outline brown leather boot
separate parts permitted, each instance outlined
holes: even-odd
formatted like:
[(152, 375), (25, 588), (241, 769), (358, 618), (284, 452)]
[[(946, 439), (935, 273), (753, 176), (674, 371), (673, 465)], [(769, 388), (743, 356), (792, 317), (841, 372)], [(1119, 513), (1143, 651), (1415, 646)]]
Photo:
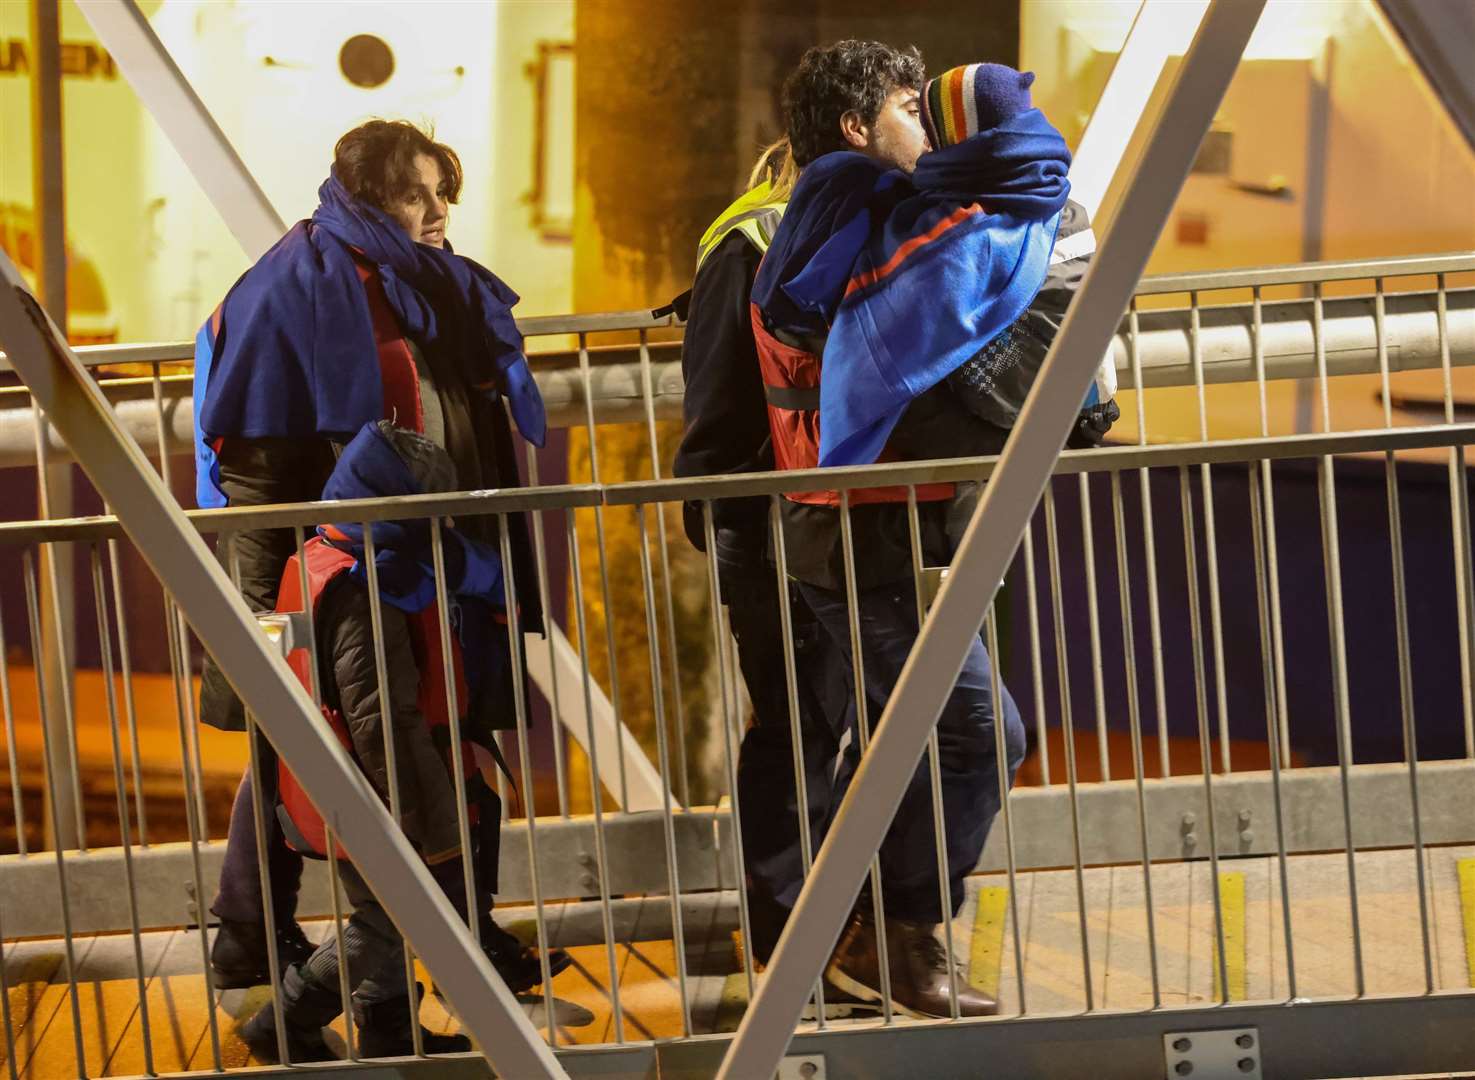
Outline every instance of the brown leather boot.
[[(889, 996), (894, 1009), (912, 1017), (951, 1017), (950, 979), (944, 946), (937, 936), (935, 924), (921, 923), (888, 917), (885, 921), (889, 966)], [(842, 934), (826, 972), (828, 980), (864, 1001), (882, 1001), (878, 942), (872, 912), (868, 908), (853, 915)], [(971, 986), (960, 972), (956, 981), (960, 1016), (970, 1017), (994, 1015), (998, 1010), (997, 1000)]]

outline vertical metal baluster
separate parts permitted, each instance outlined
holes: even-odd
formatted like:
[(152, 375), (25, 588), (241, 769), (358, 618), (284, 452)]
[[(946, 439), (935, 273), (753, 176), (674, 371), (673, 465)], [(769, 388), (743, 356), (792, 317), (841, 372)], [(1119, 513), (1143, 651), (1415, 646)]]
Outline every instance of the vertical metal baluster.
[(1043, 676), (1039, 612), (1032, 524), (1026, 525), (1022, 542), (1028, 599), (1027, 606), (1030, 639), (1032, 683), (1035, 711), (1036, 743), (1041, 771), (1041, 783), (1049, 787), (1051, 780)]
[(1098, 744), (1099, 765), (1103, 782), (1111, 780), (1109, 745), (1108, 739), (1099, 610), (1088, 475), (1083, 472), (1078, 475), (1084, 562), (1086, 574), (1087, 607)]
[(1007, 749), (1000, 707), (1003, 695), (1003, 686), (996, 658), (1000, 655), (995, 610), (992, 604), (986, 616), (987, 639), (991, 662), (991, 680), (995, 713), (995, 736), (996, 774), (999, 787), (1000, 805), (1006, 845), (1006, 867), (1017, 989), (1020, 1005), (1019, 1016), (1027, 1013), (1023, 952), (1019, 913), (1015, 841), (1010, 808), (1010, 784), (1007, 773)]
[[(604, 520), (604, 507), (602, 503), (594, 507), (597, 550), (610, 685), (610, 699), (617, 732), (625, 732), (619, 688), (618, 658), (613, 627), (614, 617), (608, 570), (608, 559)], [(589, 447), (591, 481), (597, 485), (601, 483), (599, 468), (591, 373), (586, 332), (578, 334), (578, 358), (584, 396)], [(619, 741), (618, 766), (620, 810), (626, 813), (629, 805), (626, 757), (622, 741)]]
[(450, 758), (456, 794), (458, 829), (463, 859), (463, 870), (470, 936), (477, 947), (481, 946), (480, 915), (475, 882), (474, 853), (470, 834), (466, 776), (462, 754), (462, 739), (460, 719), (460, 705), (455, 676), (455, 644), (450, 627), (450, 602), (445, 572), (444, 539), (440, 515), (430, 518), (434, 583), (437, 604), (443, 675), (451, 740)]
[[(1471, 536), (1465, 452), (1464, 446), (1454, 446), (1449, 449), (1449, 476), (1451, 519), (1457, 601), (1459, 616), (1458, 635), (1459, 641), (1466, 758), (1475, 759), (1475, 573), (1472, 569)], [(1436, 310), (1446, 424), (1454, 424), (1454, 412), (1446, 276), (1440, 273), (1437, 277)]]
[[(28, 549), (23, 552), (23, 573), (33, 654), (38, 658), (35, 668), (44, 771), (47, 784), (54, 789), (55, 767), (50, 744), (53, 734), (49, 727), (47, 696), (44, 691), (42, 665), (39, 661), (41, 637), (39, 590), (32, 551)], [(63, 929), (63, 947), (72, 1018), (76, 1060), (81, 1076), (86, 1074), (83, 1032), (73, 935), (69, 887), (65, 854), (59, 842), (54, 850)], [(52, 799), (49, 804), (53, 831), (61, 837), (61, 810)]]
[[(1143, 527), (1145, 563), (1148, 593), (1149, 629), (1153, 657), (1154, 699), (1156, 710), (1160, 776), (1165, 778), (1171, 776), (1167, 716), (1165, 668), (1163, 653), (1152, 496), (1149, 471), (1145, 467), (1138, 469)], [(1146, 396), (1142, 372), (1140, 342), (1140, 318), (1137, 300), (1134, 296), (1128, 311), (1128, 347), (1130, 367), (1137, 394), (1138, 416), (1138, 445), (1148, 446)]]
[(135, 798), (139, 846), (148, 847), (146, 803), (143, 786), (143, 773), (131, 663), (131, 653), (124, 602), (119, 544), (116, 539), (109, 539), (108, 545), (114, 603), (114, 615), (118, 637), (120, 670), (123, 686), (124, 715), (128, 726), (130, 756)]
[[(330, 881), (330, 898), (334, 925), (335, 945), (338, 953), (339, 989), (345, 1023), (345, 1043), (349, 1060), (357, 1059), (355, 1026), (351, 1010), (351, 991), (343, 935), (342, 893), (338, 862), (338, 850), (334, 829), (325, 821), (325, 842)], [(303, 598), (303, 616), (308, 657), (308, 688), (316, 708), (322, 710), (322, 692), (316, 634), (315, 607), (309, 600), (311, 593), (307, 563), (305, 529), (294, 526), (293, 531), (298, 560), (298, 582), (300, 594)], [(233, 569), (233, 579), (238, 591), (240, 586), (237, 570)], [(263, 862), (262, 879), (265, 884), (268, 880)], [(264, 809), (259, 802), (255, 802), (259, 816)], [(272, 936), (272, 953), (276, 952), (275, 937)], [(261, 820), (264, 830), (264, 816)]]
[[(667, 880), (671, 906), (673, 942), (681, 1008), (683, 1036), (689, 1036), (692, 1031), (685, 953), (685, 943), (671, 791), (670, 762), (666, 730), (658, 631), (645, 504), (637, 506), (641, 571), (651, 663), (652, 695), (663, 803), (662, 818), (667, 869)], [(661, 508), (656, 506), (656, 516), (660, 516)]]
[(143, 956), (137, 889), (133, 865), (132, 834), (124, 773), (118, 709), (113, 678), (112, 645), (107, 616), (107, 598), (99, 549), (95, 543), (89, 548), (98, 630), (102, 679), (111, 740), (112, 762), (125, 880), (139, 1000), (138, 1004), (143, 1046), (145, 1074), (154, 1074), (151, 1025), (147, 993), (147, 980)]
[[(1224, 639), (1217, 545), (1217, 534), (1211, 465), (1202, 462), (1200, 470), (1204, 517), (1205, 557), (1207, 566), (1210, 613), (1221, 768), (1227, 775), (1231, 770), (1231, 758), (1226, 676), (1224, 654)], [(1207, 418), (1206, 391), (1202, 353), (1201, 312), (1198, 292), (1190, 292), (1190, 355), (1194, 376), (1198, 408), (1200, 441), (1209, 442)]]
[(194, 772), (197, 783), (195, 794), (201, 839), (209, 840), (209, 827), (202, 779), (204, 774), (193, 688), (192, 661), (190, 649), (190, 631), (182, 609), (174, 604), (173, 609), (177, 625), (177, 634), (180, 665), (186, 691), (183, 696), (184, 712), (186, 718), (189, 750), (193, 757)]
[(743, 965), (749, 1000), (754, 996), (751, 922), (745, 887), (745, 863), (740, 816), (741, 812), (736, 769), (737, 753), (733, 743), (733, 728), (728, 690), (729, 672), (729, 655), (724, 638), (720, 579), (716, 559), (716, 543), (711, 500), (705, 500), (702, 506), (713, 642), (717, 662), (721, 704), (724, 758), (731, 808), (732, 832), (737, 873), (740, 927), (744, 944)]
[(7, 759), (10, 776), (18, 849), (18, 853), (24, 856), (29, 852), (25, 832), (23, 804), (23, 794), (15, 744), (14, 715), (9, 673), (9, 662), (4, 627), (3, 610), (0, 610), (0, 708), (3, 712)]
[(586, 622), (577, 534), (573, 511), (571, 507), (565, 514), (567, 539), (572, 579), (571, 586), (575, 604), (578, 649), (581, 660), (587, 730), (592, 809), (595, 826), (596, 863), (607, 954), (613, 1019), (617, 1042), (623, 1044), (625, 1040), (623, 1015), (619, 989), (619, 975), (609, 889), (609, 865), (604, 832), (602, 784), (598, 760), (597, 742), (593, 721), (592, 678), (589, 668)]
[(1211, 745), (1204, 664), (1196, 545), (1194, 541), (1194, 517), (1188, 465), (1179, 465), (1179, 472), (1187, 577), (1187, 590), (1190, 613), (1190, 632), (1195, 678), (1195, 693), (1201, 770), (1203, 775), (1210, 868), (1210, 887), (1213, 901), (1217, 967), (1222, 1001), (1227, 1002), (1229, 990), (1222, 898), (1219, 885), (1216, 814), (1213, 798)]
[(1057, 666), (1061, 703), (1062, 729), (1071, 819), (1074, 867), (1078, 906), (1084, 992), (1087, 1012), (1094, 1010), (1094, 990), (1092, 981), (1087, 908), (1085, 896), (1074, 728), (1071, 708), (1065, 640), (1058, 540), (1052, 481), (1044, 489), (1047, 546), (1051, 593), (1056, 631)]
[[(1337, 729), (1338, 759), (1345, 834), (1357, 998), (1365, 995), (1365, 979), (1360, 928), (1356, 862), (1350, 790), (1350, 768), (1353, 762), (1343, 600), (1342, 591), (1335, 482), (1332, 458), (1324, 454), (1319, 461), (1318, 480), (1325, 576), (1327, 591), (1334, 703)], [(1325, 346), (1323, 284), (1317, 282), (1313, 294), (1313, 336), (1324, 431), (1331, 431), (1330, 405)]]
[(1123, 655), (1138, 815), (1139, 839), (1141, 848), (1147, 937), (1154, 1009), (1162, 1007), (1158, 960), (1145, 790), (1145, 767), (1135, 653), (1135, 639), (1131, 597), (1131, 585), (1120, 471), (1110, 473), (1123, 640)]
[[(76, 717), (74, 695), (75, 665), (67, 650), (67, 628), (62, 619), (58, 562), (58, 550), (70, 561), (71, 544), (41, 544), (42, 567), (47, 579), (51, 613), (56, 635), (56, 669), (61, 675), (59, 681), (67, 760), (78, 850), (87, 851), (85, 819), (76, 736)], [(49, 485), (45, 476), (50, 465), (49, 441), (49, 422), (33, 396), (32, 407), (37, 465), (39, 517), (51, 518)], [(33, 647), (37, 666), (45, 663), (42, 638)], [(59, 790), (55, 785), (50, 785), (50, 792)]]
[(1276, 586), (1274, 579), (1267, 576), (1267, 544), (1265, 538), (1266, 521), (1262, 508), (1268, 505), (1268, 497), (1261, 492), (1260, 472), (1252, 464), (1249, 475), (1253, 546), (1257, 588), (1257, 609), (1262, 657), (1265, 664), (1276, 667), (1276, 671), (1266, 670), (1264, 685), (1266, 700), (1267, 746), (1269, 752), (1283, 927), (1285, 938), (1288, 999), (1297, 997), (1288, 862), (1286, 847), (1282, 782), (1284, 699), (1277, 689), (1277, 678), (1283, 679), (1271, 631), (1267, 593)]
[[(670, 563), (667, 530), (665, 515), (659, 506), (655, 515), (662, 573), (663, 600), (671, 674), (672, 698), (680, 800), (683, 807), (690, 807), (689, 777), (686, 756), (686, 729), (681, 691), (679, 653), (676, 632), (673, 580)], [(654, 409), (654, 396), (648, 331), (642, 328), (639, 339), (639, 347), (643, 393), (650, 446), (653, 478), (660, 479), (662, 475)], [(652, 649), (657, 638), (652, 636)]]
[[(859, 627), (860, 616), (850, 509), (850, 491), (841, 491), (840, 514), (845, 580), (859, 746), (862, 759), (868, 749), (870, 738), (869, 712), (864, 670), (863, 641)], [(894, 1021), (891, 997), (889, 946), (885, 924), (885, 909), (879, 852), (872, 857), (870, 872), (874, 920), (878, 944), (879, 980), (884, 989), (882, 995), (883, 1025), (891, 1025)]]
[[(948, 870), (945, 811), (941, 788), (940, 761), (936, 728), (929, 733), (927, 754), (938, 876), (940, 910), (944, 916), (942, 921), (946, 963), (949, 971), (949, 1005), (951, 1018), (955, 1020), (961, 1016), (958, 1000), (958, 966), (956, 962), (951, 913), (950, 875)], [(925, 599), (919, 517), (915, 484), (907, 487), (908, 523), (915, 599), (919, 632), (926, 620), (927, 606)], [(996, 728), (1001, 730), (999, 702), (1000, 698), (996, 688), (993, 701), (996, 715)], [(1001, 776), (1006, 768), (1002, 750), (998, 759)], [(998, 653), (994, 651), (991, 658), (995, 664)]]
[[(1290, 767), (1292, 763), (1289, 734), (1288, 696), (1286, 686), (1286, 671), (1278, 560), (1278, 542), (1276, 534), (1273, 479), (1271, 463), (1267, 458), (1259, 463), (1261, 492), (1263, 500), (1267, 582), (1271, 628), (1271, 655), (1273, 660), (1279, 735), (1279, 757), (1283, 767)], [(1252, 308), (1252, 342), (1255, 374), (1259, 396), (1260, 435), (1269, 438), (1269, 425), (1263, 333), (1263, 301), (1260, 286), (1253, 289)]]
[[(783, 528), (780, 495), (772, 495), (770, 499), (770, 529), (775, 557), (776, 583), (784, 648), (786, 684), (795, 775), (796, 811), (800, 840), (803, 877), (807, 879), (812, 867), (814, 847), (809, 817), (809, 806), (802, 717), (798, 701), (798, 682), (785, 537)], [(822, 1030), (826, 1028), (824, 978), (815, 981), (814, 994), (817, 1027)]]
[[(1390, 450), (1384, 454), (1395, 612), (1396, 640), (1404, 750), (1408, 766), (1416, 875), (1419, 893), (1421, 937), (1426, 981), (1426, 994), (1435, 990), (1419, 792), (1417, 737), (1416, 733), (1399, 490), (1395, 454)], [(1375, 282), (1375, 326), (1385, 426), (1393, 428), (1389, 363), (1387, 347), (1385, 281), (1379, 277)]]
[[(403, 830), (403, 814), (393, 733), (393, 722), (383, 630), (383, 600), (379, 589), (376, 553), (371, 521), (362, 523), (364, 550), (363, 563), (366, 573), (378, 697), (380, 703), (381, 725), (386, 755), (386, 780), (389, 790), (390, 813), (396, 827)], [(414, 965), (414, 954), (409, 939), (401, 936), (407, 984), (411, 991), (408, 1005), (413, 1052), (415, 1057), (425, 1057), (423, 1034), (419, 1020), (419, 1004), (413, 991), (417, 980)], [(346, 963), (346, 956), (340, 950), (339, 963), (341, 969)]]
[(212, 1004), (207, 1016), (213, 1062), (217, 1072), (222, 1069), (218, 1019), (213, 1004), (215, 997), (214, 977), (211, 965), (203, 869), (199, 847), (207, 838), (199, 811), (200, 776), (197, 770), (197, 760), (191, 749), (192, 686), (180, 640), (183, 621), (172, 598), (166, 591), (164, 597), (166, 636), (173, 682), (186, 815), (190, 839), (192, 880), (199, 920), (201, 956), (206, 985), (206, 997)]
[[(281, 994), (282, 976), (275, 908), (272, 900), (271, 869), (267, 854), (268, 848), (266, 817), (266, 787), (261, 775), (261, 764), (258, 748), (262, 737), (254, 715), (249, 709), (244, 711), (248, 752), (248, 767), (247, 780), (250, 786), (252, 802), (252, 821), (262, 905), (264, 930), (268, 946), (268, 971), (279, 1061), (285, 1065), (291, 1064), (286, 1036), (285, 1012)], [(239, 558), (235, 534), (226, 539), (226, 564), (228, 573), (237, 591), (241, 589)], [(299, 535), (298, 554), (301, 561), (301, 543)], [(304, 584), (302, 595), (306, 598), (309, 594)], [(341, 960), (343, 953), (340, 939), (339, 947)], [(316, 675), (315, 668), (312, 677), (315, 687)]]
[[(514, 703), (516, 711), (516, 731), (527, 828), (529, 867), (544, 1002), (550, 1045), (556, 1046), (558, 1041), (555, 1000), (551, 984), (552, 978), (549, 962), (549, 943), (536, 835), (537, 814), (528, 735), (529, 720), (525, 681), (521, 674), (525, 669), (520, 609), (508, 517), (502, 514), (498, 519), (499, 547), (503, 569), (504, 605), (508, 620), (508, 634), (513, 674)], [(678, 962), (683, 962), (678, 944)]]
[[(542, 511), (534, 510), (528, 513), (533, 529), (535, 561), (540, 601), (546, 619), (550, 625), (550, 632), (546, 634), (551, 690), (548, 699), (550, 710), (550, 740), (553, 746), (556, 784), (560, 816), (567, 819), (570, 815), (567, 773), (564, 752), (565, 740), (560, 702), (557, 654), (554, 635), (551, 631), (555, 626), (552, 611)], [(529, 486), (539, 486), (536, 450), (529, 444), (527, 448)]]

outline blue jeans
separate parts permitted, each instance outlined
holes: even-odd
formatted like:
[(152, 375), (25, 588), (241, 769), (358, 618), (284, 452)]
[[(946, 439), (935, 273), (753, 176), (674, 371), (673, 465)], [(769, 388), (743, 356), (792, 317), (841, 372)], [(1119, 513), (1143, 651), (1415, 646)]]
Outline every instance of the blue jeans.
[[(995, 727), (1000, 712), (994, 699), (990, 659), (980, 640), (974, 637), (955, 686), (937, 722), (947, 868), (951, 896), (948, 915), (956, 916), (965, 898), (965, 878), (975, 868), (993, 820), (1000, 808)], [(886, 916), (936, 924), (946, 916), (940, 903), (930, 772), (924, 755), (879, 849)], [(909, 580), (859, 593), (859, 621), (869, 725), (874, 730), (919, 633), (914, 584)], [(804, 584), (800, 586), (804, 598), (849, 665), (853, 665), (846, 595)], [(1025, 754), (1025, 734), (1015, 703), (1001, 683), (1005, 749), (1010, 783)]]

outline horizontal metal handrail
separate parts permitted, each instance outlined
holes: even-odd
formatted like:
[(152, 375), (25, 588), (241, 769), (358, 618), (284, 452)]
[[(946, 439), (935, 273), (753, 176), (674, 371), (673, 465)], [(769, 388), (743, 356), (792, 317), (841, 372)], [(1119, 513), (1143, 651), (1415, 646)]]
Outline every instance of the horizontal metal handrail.
[(1145, 276), (1135, 291), (1138, 296), (1246, 288), (1325, 283), (1340, 281), (1475, 272), (1475, 252), (1464, 251), (1427, 255), (1388, 258), (1298, 263), (1270, 267), (1244, 268)]
[[(1145, 276), (1134, 291), (1139, 296), (1373, 279), (1475, 272), (1475, 252), (1452, 252), (1418, 256), (1305, 263)], [(517, 320), (520, 331), (528, 337), (676, 328), (683, 325), (672, 313), (657, 317), (651, 309), (630, 311), (531, 317)], [(194, 341), (83, 346), (75, 350), (82, 363), (88, 367), (129, 363), (183, 362), (193, 360)], [(567, 356), (562, 350), (532, 357), (535, 366), (541, 359)], [(0, 371), (12, 370), (7, 357), (0, 351)], [(591, 349), (591, 362), (598, 357), (597, 351)]]
[[(334, 501), (186, 511), (186, 518), (204, 534), (266, 528), (311, 527), (327, 521), (371, 522), (437, 516), (474, 515), (605, 506), (634, 506), (682, 501), (780, 495), (817, 490), (840, 490), (986, 480), (1000, 461), (997, 455), (976, 457), (608, 484), (587, 484)], [(1056, 464), (1056, 476), (1204, 464), (1236, 464), (1475, 445), (1475, 424), (1457, 424), (1185, 443), (1115, 446), (1061, 452)], [(92, 542), (125, 536), (115, 517), (100, 515), (82, 518), (0, 522), (0, 546), (58, 542)]]

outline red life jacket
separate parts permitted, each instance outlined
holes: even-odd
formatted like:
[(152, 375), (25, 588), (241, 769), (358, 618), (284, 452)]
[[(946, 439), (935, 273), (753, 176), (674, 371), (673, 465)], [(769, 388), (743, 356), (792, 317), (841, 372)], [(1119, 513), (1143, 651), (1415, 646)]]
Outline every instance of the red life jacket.
[[(438, 608), (434, 602), (425, 610), (409, 617), (412, 649), (419, 674), (417, 705), (432, 731), (449, 726)], [(285, 816), (284, 829), (289, 845), (303, 855), (327, 858), (327, 847), (324, 821), (293, 774), (279, 757), (277, 769), (278, 803)], [(309, 595), (315, 617), (326, 586), (353, 566), (355, 557), (328, 544), (319, 536), (305, 543)], [(275, 610), (279, 612), (303, 612), (298, 555), (293, 554), (286, 565)], [(452, 655), (457, 702), (463, 715), (470, 695), (463, 671), (461, 647), (452, 635)], [(352, 742), (342, 713), (325, 703), (322, 707), (323, 719), (352, 756)], [(311, 654), (305, 646), (289, 653), (288, 664), (308, 690)], [(466, 776), (476, 775), (477, 766), (471, 744), (463, 738), (461, 750)], [(468, 807), (471, 823), (476, 823), (479, 809), (474, 802)], [(345, 857), (340, 846), (336, 856)]]
[[(776, 467), (780, 470), (817, 469), (820, 435), (819, 421), (821, 356), (777, 339), (766, 327), (758, 305), (750, 304), (751, 320), (764, 388)], [(909, 494), (906, 486), (851, 489), (850, 505), (906, 502)], [(791, 492), (785, 497), (794, 502), (835, 507), (841, 503), (838, 490)], [(916, 497), (919, 502), (938, 501), (954, 497), (954, 485), (950, 483), (916, 485)], [(877, 462), (893, 462), (900, 459), (888, 449), (884, 449)]]

